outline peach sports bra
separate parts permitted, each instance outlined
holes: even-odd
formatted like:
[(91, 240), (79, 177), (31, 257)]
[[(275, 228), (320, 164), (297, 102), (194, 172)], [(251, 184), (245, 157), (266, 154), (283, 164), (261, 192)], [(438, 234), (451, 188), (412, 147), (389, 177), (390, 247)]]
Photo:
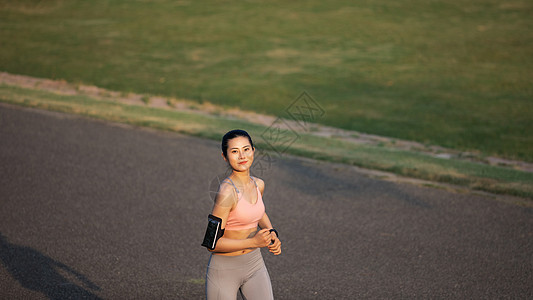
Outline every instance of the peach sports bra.
[(248, 201), (246, 199), (242, 199), (243, 193), (238, 190), (230, 178), (227, 178), (234, 187), (237, 193), (237, 204), (232, 211), (230, 211), (226, 224), (225, 229), (228, 230), (241, 230), (253, 228), (257, 228), (259, 220), (262, 218), (265, 212), (265, 208), (260, 191), (255, 181), (252, 177), (252, 179), (256, 187), (257, 193), (257, 199), (256, 203), (252, 204)]

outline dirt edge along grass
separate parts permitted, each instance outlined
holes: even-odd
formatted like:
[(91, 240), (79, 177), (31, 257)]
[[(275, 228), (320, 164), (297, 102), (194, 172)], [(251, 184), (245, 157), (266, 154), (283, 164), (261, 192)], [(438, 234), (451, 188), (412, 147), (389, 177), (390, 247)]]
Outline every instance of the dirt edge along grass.
[[(471, 189), (526, 198), (533, 199), (533, 173), (464, 161), (449, 159), (445, 160), (417, 153), (369, 145), (358, 145), (330, 138), (317, 137), (306, 133), (302, 133), (286, 150), (286, 154), (380, 170), (415, 178), (467, 187)], [(80, 115), (92, 118), (158, 129), (218, 140), (221, 135), (229, 129), (244, 128), (256, 137), (264, 133), (267, 127), (241, 120), (227, 119), (222, 116), (170, 110), (140, 105), (131, 105), (99, 99), (85, 95), (63, 95), (51, 92), (11, 86), (3, 84), (0, 88), (0, 102)], [(270, 145), (261, 139), (256, 139), (258, 148), (269, 149)]]

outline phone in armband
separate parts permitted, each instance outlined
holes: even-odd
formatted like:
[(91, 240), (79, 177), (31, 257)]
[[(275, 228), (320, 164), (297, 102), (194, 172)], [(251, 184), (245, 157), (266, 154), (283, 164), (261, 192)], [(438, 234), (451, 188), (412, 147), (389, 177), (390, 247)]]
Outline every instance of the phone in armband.
[(211, 250), (215, 250), (216, 244), (219, 238), (223, 235), (224, 231), (221, 227), (222, 221), (222, 219), (211, 214), (209, 214), (208, 219), (208, 223), (205, 235), (203, 240), (202, 245), (203, 246)]

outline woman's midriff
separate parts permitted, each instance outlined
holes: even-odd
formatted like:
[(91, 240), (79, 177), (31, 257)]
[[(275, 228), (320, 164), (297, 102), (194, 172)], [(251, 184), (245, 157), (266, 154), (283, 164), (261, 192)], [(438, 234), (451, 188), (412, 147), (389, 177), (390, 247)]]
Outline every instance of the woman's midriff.
[[(237, 230), (225, 230), (224, 235), (225, 238), (241, 240), (254, 237), (257, 231), (257, 228), (249, 228), (251, 229)], [(217, 255), (232, 256), (236, 256), (245, 254), (253, 251), (256, 248), (250, 248), (246, 249), (232, 252), (214, 252), (213, 254)]]

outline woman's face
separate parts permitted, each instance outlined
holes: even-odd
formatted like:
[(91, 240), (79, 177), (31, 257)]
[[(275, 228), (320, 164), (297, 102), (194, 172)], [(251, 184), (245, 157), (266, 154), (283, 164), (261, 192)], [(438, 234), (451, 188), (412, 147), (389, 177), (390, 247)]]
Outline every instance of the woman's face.
[(251, 145), (247, 137), (238, 136), (228, 141), (227, 157), (225, 159), (235, 171), (244, 171), (248, 170), (251, 166), (253, 162), (254, 156), (254, 150)]

